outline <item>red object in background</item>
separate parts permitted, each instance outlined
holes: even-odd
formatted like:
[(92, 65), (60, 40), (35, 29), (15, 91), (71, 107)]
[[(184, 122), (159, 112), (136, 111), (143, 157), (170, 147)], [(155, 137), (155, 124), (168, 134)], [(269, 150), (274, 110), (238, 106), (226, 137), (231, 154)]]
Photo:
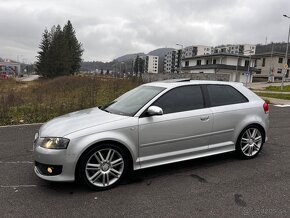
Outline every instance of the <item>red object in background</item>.
[(6, 72), (2, 72), (1, 75), (1, 79), (5, 80), (6, 78), (7, 80), (7, 76)]
[(263, 105), (264, 112), (267, 113), (269, 112), (269, 106), (267, 102), (266, 101)]

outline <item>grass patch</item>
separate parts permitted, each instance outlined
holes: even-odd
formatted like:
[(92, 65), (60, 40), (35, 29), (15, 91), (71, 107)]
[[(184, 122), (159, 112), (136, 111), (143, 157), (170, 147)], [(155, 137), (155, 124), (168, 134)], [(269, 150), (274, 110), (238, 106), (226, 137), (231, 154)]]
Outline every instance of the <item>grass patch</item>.
[(290, 92), (290, 86), (289, 85), (285, 86), (284, 86), (282, 91), (280, 86), (272, 86), (266, 87), (266, 90), (269, 91), (285, 92)]
[(30, 82), (18, 82), (14, 80), (0, 80), (0, 125), (7, 125), (24, 123), (45, 122), (57, 116), (65, 114), (70, 112), (102, 105), (111, 101), (125, 92), (139, 85), (141, 82), (131, 79), (116, 79), (105, 77), (88, 77), (66, 76), (53, 79), (42, 79)]
[(262, 97), (275, 98), (279, 99), (290, 100), (290, 94), (282, 94), (276, 93), (278, 94), (274, 93), (266, 93), (258, 92), (260, 93), (255, 93), (258, 95)]

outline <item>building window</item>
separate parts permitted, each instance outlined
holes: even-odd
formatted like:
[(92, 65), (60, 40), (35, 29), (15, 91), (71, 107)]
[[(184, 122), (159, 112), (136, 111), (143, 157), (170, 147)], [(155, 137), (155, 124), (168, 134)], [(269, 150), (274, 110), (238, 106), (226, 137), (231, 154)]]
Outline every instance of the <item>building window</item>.
[(282, 69), (279, 68), (277, 71), (278, 74), (281, 74), (282, 73)]
[(283, 58), (279, 58), (278, 61), (278, 63), (283, 63)]
[(249, 60), (245, 60), (245, 67), (248, 67), (249, 65)]
[(216, 64), (216, 59), (214, 59), (213, 62), (213, 64)]
[(185, 61), (185, 66), (188, 67), (189, 65), (189, 61)]
[(201, 65), (201, 60), (197, 60), (197, 64), (195, 65)]
[(263, 58), (262, 61), (262, 67), (265, 67), (265, 58)]

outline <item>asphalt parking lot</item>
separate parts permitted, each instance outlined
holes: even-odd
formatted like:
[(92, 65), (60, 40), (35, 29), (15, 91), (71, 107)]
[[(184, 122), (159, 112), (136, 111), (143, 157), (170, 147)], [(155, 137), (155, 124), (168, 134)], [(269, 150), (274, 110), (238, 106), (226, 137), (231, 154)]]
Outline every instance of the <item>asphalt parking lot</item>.
[(0, 205), (1, 217), (211, 217), (215, 216), (228, 217), (290, 217), (290, 107), (282, 108), (271, 106), (270, 111), (270, 124), (269, 139), (262, 152), (255, 160), (239, 160), (231, 153), (194, 160), (147, 169), (136, 172), (119, 186), (111, 190), (100, 192), (93, 192), (76, 183), (50, 183), (37, 178), (33, 171), (32, 152), (32, 143), (34, 134), (40, 125), (35, 125), (8, 127), (0, 127)]

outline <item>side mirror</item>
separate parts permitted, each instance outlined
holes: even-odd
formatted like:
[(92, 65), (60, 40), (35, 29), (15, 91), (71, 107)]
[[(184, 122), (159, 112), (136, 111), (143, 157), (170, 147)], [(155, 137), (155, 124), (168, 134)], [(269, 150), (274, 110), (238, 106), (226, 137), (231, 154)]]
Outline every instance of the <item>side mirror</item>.
[(147, 109), (147, 113), (151, 116), (158, 115), (163, 115), (163, 111), (162, 108), (161, 108), (157, 106), (151, 106)]

